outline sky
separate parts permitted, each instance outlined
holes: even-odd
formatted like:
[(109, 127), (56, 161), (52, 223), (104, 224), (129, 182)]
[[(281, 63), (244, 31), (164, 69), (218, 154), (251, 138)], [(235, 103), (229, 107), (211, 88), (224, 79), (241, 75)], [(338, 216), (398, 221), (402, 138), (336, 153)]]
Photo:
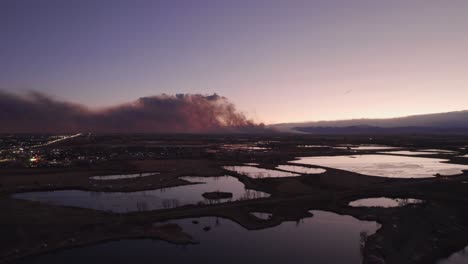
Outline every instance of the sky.
[(380, 118), (468, 109), (468, 0), (394, 0), (390, 1), (368, 0), (281, 1), (239, 0), (235, 1), (213, 0), (184, 1), (174, 0), (0, 0), (0, 91), (18, 94), (35, 91), (63, 100), (98, 108), (120, 104), (144, 97), (163, 94), (218, 94), (226, 97), (251, 119), (269, 124), (273, 123), (356, 118)]

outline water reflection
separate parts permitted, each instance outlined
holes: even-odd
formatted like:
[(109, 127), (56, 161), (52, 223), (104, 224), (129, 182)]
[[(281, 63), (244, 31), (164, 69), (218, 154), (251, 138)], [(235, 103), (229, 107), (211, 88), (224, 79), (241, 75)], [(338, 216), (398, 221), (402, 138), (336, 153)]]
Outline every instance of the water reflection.
[(369, 236), (368, 231), (361, 231), (359, 235), (359, 246), (361, 255), (364, 255), (364, 252), (367, 241)]
[(153, 172), (149, 173), (142, 173), (126, 174), (114, 175), (96, 176), (90, 177), (90, 179), (95, 180), (110, 180), (127, 179), (143, 177), (146, 177), (159, 174), (159, 172)]
[(271, 213), (259, 212), (251, 212), (250, 214), (254, 216), (259, 219), (264, 220), (270, 220), (272, 218), (272, 214)]
[(326, 172), (326, 170), (321, 168), (310, 168), (302, 166), (292, 165), (280, 165), (276, 167), (276, 169), (293, 172), (304, 174), (320, 174)]
[(323, 145), (299, 145), (296, 147), (303, 148), (328, 148), (331, 146)]
[(396, 207), (400, 207), (412, 204), (416, 204), (423, 203), (423, 201), (418, 199), (406, 198), (394, 198), (380, 197), (378, 198), (369, 198), (356, 200), (349, 203), (349, 206), (356, 207), (380, 207), (387, 208)]
[(255, 145), (257, 144), (226, 144), (222, 145), (223, 150), (224, 149), (234, 151), (238, 150), (249, 151), (255, 151), (268, 150), (270, 149), (266, 147), (262, 147)]
[(418, 178), (433, 177), (439, 174), (445, 176), (460, 174), (465, 170), (468, 170), (468, 165), (444, 163), (448, 161), (444, 159), (387, 155), (354, 155), (352, 156), (328, 156), (306, 157), (302, 157), (297, 160), (289, 162), (291, 163), (313, 165), (340, 169), (371, 176), (389, 177), (396, 178)]
[(438, 153), (427, 152), (421, 151), (407, 151), (403, 150), (401, 151), (390, 151), (382, 152), (382, 154), (386, 154), (401, 155), (415, 156), (424, 155), (433, 155)]
[(280, 171), (261, 168), (250, 166), (224, 166), (224, 169), (228, 170), (247, 176), (251, 178), (266, 178), (283, 177), (287, 177), (300, 176), (300, 174), (289, 172)]
[(443, 260), (438, 261), (437, 264), (464, 264), (468, 263), (468, 247), (467, 247), (462, 250), (453, 254), (448, 258)]
[[(77, 190), (66, 190), (42, 192), (31, 192), (14, 194), (13, 198), (36, 201), (56, 205), (70, 206), (122, 213), (137, 211), (143, 211), (173, 208), (189, 204), (208, 204), (219, 203), (238, 200), (255, 199), (269, 196), (269, 194), (253, 190), (246, 189), (244, 185), (236, 178), (229, 176), (223, 176), (219, 177), (183, 177), (182, 179), (199, 184), (189, 185), (167, 188), (146, 191), (128, 192), (97, 192)], [(229, 192), (233, 194), (232, 198), (227, 199), (211, 200), (203, 198), (202, 194), (208, 192), (213, 192), (218, 191)]]
[(337, 149), (341, 149), (360, 150), (380, 150), (391, 149), (395, 149), (398, 147), (394, 147), (383, 145), (362, 145), (358, 146), (346, 145), (342, 145), (338, 147), (334, 147)]
[(384, 154), (405, 155), (427, 155), (446, 154), (454, 154), (457, 152), (447, 150), (437, 149), (422, 149), (424, 150), (412, 151), (405, 150), (397, 151), (389, 151), (381, 152)]
[(452, 154), (457, 152), (455, 151), (450, 150), (438, 149), (423, 149), (419, 151), (427, 152), (442, 153), (447, 153)]
[(380, 227), (376, 222), (362, 221), (349, 216), (344, 216), (322, 211), (312, 211), (313, 217), (303, 219), (298, 226), (295, 222), (285, 222), (278, 226), (267, 229), (249, 231), (229, 220), (213, 217), (176, 220), (169, 222), (179, 224), (186, 233), (201, 243), (195, 245), (179, 246), (161, 241), (155, 241), (147, 239), (133, 240), (124, 240), (65, 250), (29, 259), (22, 263), (90, 263), (134, 263), (137, 258), (138, 263), (222, 263), (231, 264), (286, 263), (305, 264), (311, 263), (318, 264), (341, 263), (355, 264), (362, 263), (361, 250), (368, 236), (374, 233)]

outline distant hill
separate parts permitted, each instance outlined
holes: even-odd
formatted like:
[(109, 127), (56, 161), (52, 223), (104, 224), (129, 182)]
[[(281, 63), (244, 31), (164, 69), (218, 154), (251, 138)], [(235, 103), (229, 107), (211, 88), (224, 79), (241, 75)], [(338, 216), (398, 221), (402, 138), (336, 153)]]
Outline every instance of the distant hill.
[(364, 133), (379, 134), (383, 133), (392, 134), (419, 134), (423, 133), (428, 134), (468, 134), (468, 110), (461, 111), (421, 115), (416, 115), (404, 117), (384, 119), (357, 119), (330, 121), (324, 121), (297, 123), (287, 123), (272, 125), (271, 128), (285, 132), (292, 132), (320, 134), (366, 134)]

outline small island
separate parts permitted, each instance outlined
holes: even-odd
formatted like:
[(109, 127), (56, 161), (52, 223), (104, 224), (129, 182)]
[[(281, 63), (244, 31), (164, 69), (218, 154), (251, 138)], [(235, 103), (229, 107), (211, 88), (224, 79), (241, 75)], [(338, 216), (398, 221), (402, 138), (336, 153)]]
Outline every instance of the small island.
[(225, 199), (229, 199), (233, 197), (233, 194), (229, 192), (222, 192), (217, 191), (213, 192), (207, 192), (202, 194), (203, 197), (207, 199), (214, 200)]

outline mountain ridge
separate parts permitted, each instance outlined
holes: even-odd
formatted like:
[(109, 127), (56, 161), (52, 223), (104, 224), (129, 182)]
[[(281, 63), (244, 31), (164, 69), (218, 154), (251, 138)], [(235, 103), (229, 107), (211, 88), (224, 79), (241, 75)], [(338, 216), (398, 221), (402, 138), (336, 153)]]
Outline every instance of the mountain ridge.
[(354, 132), (359, 133), (370, 132), (374, 133), (379, 132), (408, 133), (429, 132), (431, 131), (439, 133), (450, 133), (454, 132), (459, 133), (468, 133), (468, 110), (457, 111), (406, 116), (402, 117), (373, 119), (369, 118), (353, 119), (329, 121), (320, 121), (293, 123), (283, 123), (271, 125), (269, 127), (282, 132), (317, 133), (335, 133)]

